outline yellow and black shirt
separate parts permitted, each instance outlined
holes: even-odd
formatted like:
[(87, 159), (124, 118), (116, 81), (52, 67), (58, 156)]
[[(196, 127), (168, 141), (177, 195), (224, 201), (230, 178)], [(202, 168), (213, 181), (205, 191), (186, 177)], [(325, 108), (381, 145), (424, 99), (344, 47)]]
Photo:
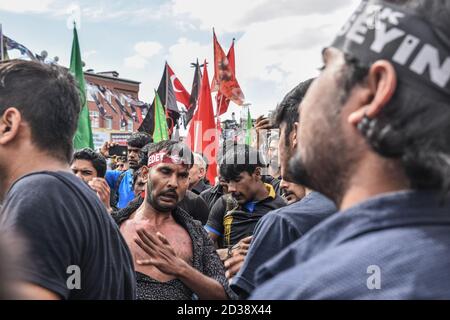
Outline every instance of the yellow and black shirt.
[(222, 247), (230, 247), (235, 245), (242, 239), (252, 235), (255, 227), (260, 218), (269, 212), (276, 209), (286, 206), (285, 202), (275, 191), (272, 185), (265, 184), (269, 194), (267, 198), (263, 200), (255, 202), (250, 202), (240, 206), (232, 199), (230, 195), (226, 195), (216, 202), (212, 209), (207, 223), (205, 227), (207, 231), (218, 235), (222, 241)]

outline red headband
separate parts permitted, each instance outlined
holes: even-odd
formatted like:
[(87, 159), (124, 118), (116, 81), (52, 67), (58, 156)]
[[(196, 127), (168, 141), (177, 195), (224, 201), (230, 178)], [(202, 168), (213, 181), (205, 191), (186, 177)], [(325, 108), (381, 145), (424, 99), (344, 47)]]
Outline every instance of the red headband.
[(150, 155), (148, 159), (148, 167), (152, 167), (158, 165), (162, 163), (175, 164), (180, 165), (185, 164), (184, 159), (176, 155), (171, 155), (166, 152), (168, 151), (160, 151), (160, 152)]

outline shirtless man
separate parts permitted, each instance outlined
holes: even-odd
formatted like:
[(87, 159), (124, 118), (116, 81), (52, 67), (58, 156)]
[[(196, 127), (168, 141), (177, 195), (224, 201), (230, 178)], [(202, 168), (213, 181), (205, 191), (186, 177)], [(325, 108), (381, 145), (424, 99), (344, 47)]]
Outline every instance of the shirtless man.
[(164, 141), (153, 145), (149, 149), (149, 157), (148, 166), (140, 170), (148, 170), (148, 177), (147, 190), (144, 203), (126, 220), (121, 224), (120, 229), (132, 253), (135, 267), (137, 283), (137, 299), (154, 299), (158, 300), (171, 299), (227, 299), (234, 294), (229, 290), (224, 268), (207, 233), (199, 222), (192, 219), (185, 211), (177, 206), (185, 195), (188, 185), (187, 181), (193, 161), (192, 153), (184, 145), (171, 141)]

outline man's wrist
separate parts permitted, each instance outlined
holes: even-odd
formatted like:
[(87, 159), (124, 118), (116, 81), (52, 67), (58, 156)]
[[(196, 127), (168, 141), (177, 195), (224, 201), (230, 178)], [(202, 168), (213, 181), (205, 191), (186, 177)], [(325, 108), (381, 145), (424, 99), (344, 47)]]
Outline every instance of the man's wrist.
[(180, 258), (178, 258), (179, 262), (177, 267), (175, 268), (175, 272), (174, 276), (181, 280), (181, 279), (186, 278), (190, 267), (187, 262)]

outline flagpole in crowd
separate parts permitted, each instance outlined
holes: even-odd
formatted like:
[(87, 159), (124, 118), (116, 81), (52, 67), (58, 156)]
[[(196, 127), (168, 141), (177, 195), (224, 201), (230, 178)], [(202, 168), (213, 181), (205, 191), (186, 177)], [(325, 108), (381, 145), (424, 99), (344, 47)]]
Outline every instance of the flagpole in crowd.
[(4, 43), (3, 34), (2, 25), (0, 22), (0, 61), (3, 61), (4, 59)]
[(92, 130), (86, 96), (86, 84), (83, 71), (83, 67), (77, 30), (75, 21), (73, 27), (73, 39), (70, 66), (70, 72), (72, 73), (76, 80), (80, 89), (82, 108), (78, 123), (78, 127), (74, 139), (74, 147), (76, 151), (84, 148), (89, 148), (94, 149)]

